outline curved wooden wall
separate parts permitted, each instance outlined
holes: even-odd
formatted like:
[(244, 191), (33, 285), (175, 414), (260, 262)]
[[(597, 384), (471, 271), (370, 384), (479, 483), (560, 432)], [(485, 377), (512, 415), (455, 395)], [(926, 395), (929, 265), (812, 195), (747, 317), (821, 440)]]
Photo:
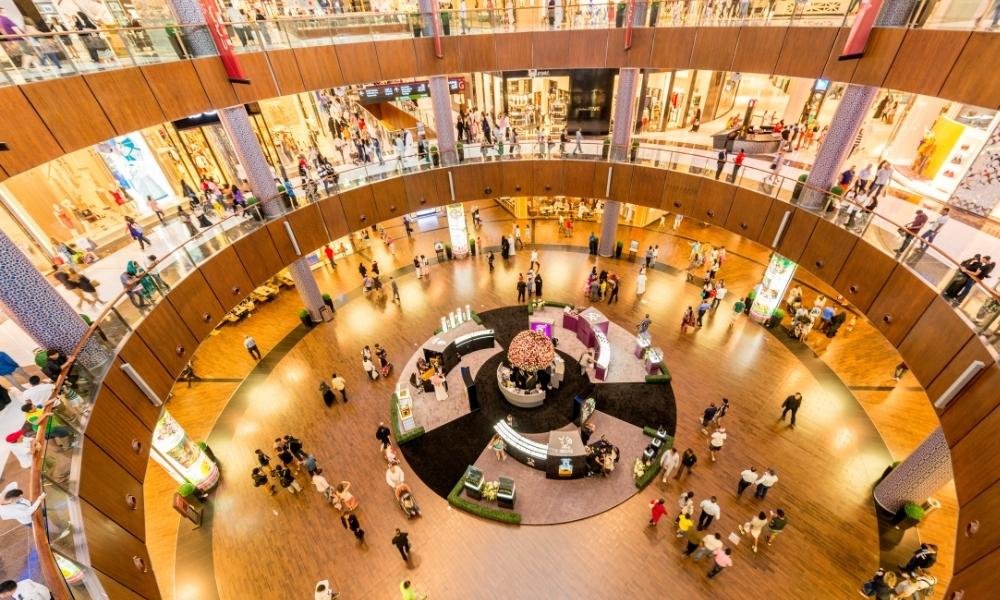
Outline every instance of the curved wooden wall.
[(370, 41), (240, 54), (240, 60), (251, 85), (234, 85), (228, 81), (220, 60), (214, 57), (127, 68), (0, 88), (4, 118), (0, 120), (0, 139), (11, 147), (0, 154), (0, 180), (67, 153), (141, 128), (219, 108), (310, 90), (382, 80), (464, 72), (561, 68), (589, 68), (712, 69), (816, 78), (878, 86), (941, 97), (988, 108), (1000, 107), (1000, 79), (991, 67), (1000, 61), (1000, 37), (993, 33), (918, 29), (874, 29), (865, 57), (852, 61), (837, 61), (849, 30), (833, 27), (750, 27), (636, 28), (631, 49), (625, 52), (622, 29), (503, 33), (447, 37), (442, 40), (444, 57), (436, 59), (431, 38)]
[[(118, 362), (108, 371), (86, 433), (81, 486), (87, 538), (93, 565), (109, 583), (148, 598), (159, 597), (152, 572), (140, 573), (133, 565), (133, 555), (146, 560), (140, 487), (145, 473), (151, 429), (159, 412), (118, 368), (121, 360), (131, 363), (163, 399), (186, 362), (222, 316), (256, 286), (298, 257), (290, 249), (283, 223), (287, 220), (303, 250), (312, 250), (351, 231), (415, 210), (451, 203), (448, 173), (453, 178), (456, 202), (517, 194), (603, 197), (610, 176), (612, 199), (673, 211), (717, 225), (769, 247), (786, 212), (791, 214), (787, 229), (775, 248), (838, 290), (868, 316), (874, 325), (896, 346), (931, 398), (937, 398), (973, 360), (982, 360), (988, 368), (939, 415), (950, 445), (960, 506), (960, 529), (952, 588), (969, 591), (966, 599), (992, 597), (987, 565), (1000, 559), (1000, 435), (1000, 369), (991, 353), (966, 322), (921, 279), (873, 246), (809, 213), (763, 195), (706, 178), (646, 167), (585, 161), (528, 161), (471, 164), (403, 176), (349, 190), (298, 210), (240, 239), (188, 275), (142, 322), (120, 351)], [(130, 510), (124, 502), (126, 493), (136, 495), (140, 504)], [(979, 533), (966, 537), (965, 528), (978, 521)]]

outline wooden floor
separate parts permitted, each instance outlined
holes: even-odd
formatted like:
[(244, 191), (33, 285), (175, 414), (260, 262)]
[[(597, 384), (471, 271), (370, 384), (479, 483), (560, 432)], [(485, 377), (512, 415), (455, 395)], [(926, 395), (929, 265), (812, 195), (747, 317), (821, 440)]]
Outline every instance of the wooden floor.
[[(403, 577), (434, 598), (570, 598), (621, 595), (636, 597), (845, 597), (876, 568), (879, 560), (870, 485), (890, 460), (905, 457), (938, 423), (925, 395), (909, 375), (896, 387), (890, 376), (899, 355), (865, 322), (849, 335), (815, 342), (816, 363), (836, 373), (847, 387), (820, 382), (816, 365), (799, 358), (772, 333), (744, 321), (729, 330), (725, 305), (699, 332), (682, 335), (678, 326), (685, 306), (696, 303), (698, 289), (676, 271), (685, 267), (690, 237), (725, 245), (731, 256), (722, 273), (732, 293), (745, 293), (759, 278), (766, 251), (730, 233), (685, 221), (677, 232), (632, 230), (627, 237), (659, 244), (662, 268), (651, 274), (644, 298), (634, 296), (635, 263), (598, 259), (596, 265), (619, 273), (624, 280), (620, 304), (602, 307), (611, 318), (627, 328), (650, 312), (654, 340), (666, 350), (678, 404), (677, 445), (696, 449), (702, 462), (682, 488), (719, 497), (723, 513), (717, 529), (725, 536), (758, 509), (783, 507), (792, 523), (775, 545), (754, 556), (745, 543), (734, 549), (735, 569), (708, 581), (708, 563), (686, 564), (664, 522), (658, 531), (645, 528), (648, 500), (663, 494), (673, 511), (681, 486), (656, 484), (613, 511), (567, 525), (515, 528), (483, 521), (454, 510), (417, 481), (412, 482), (425, 516), (407, 523), (385, 484), (373, 434), (376, 423), (386, 417), (391, 383), (366, 383), (357, 357), (361, 344), (381, 342), (398, 365), (427, 337), (446, 308), (463, 303), (486, 309), (514, 303), (516, 274), (529, 268), (526, 250), (490, 275), (483, 258), (432, 266), (430, 279), (400, 276), (401, 307), (357, 298), (338, 310), (334, 324), (319, 326), (287, 353), (274, 371), (248, 391), (251, 400), (228, 439), (212, 443), (226, 474), (217, 494), (212, 553), (216, 581), (201, 581), (192, 573), (173, 573), (177, 520), (168, 503), (174, 486), (157, 466), (151, 467), (146, 486), (147, 540), (164, 598), (210, 598), (213, 584), (222, 598), (307, 597), (315, 580), (329, 579), (345, 598), (393, 598)], [(252, 450), (285, 433), (294, 433), (314, 453), (331, 481), (349, 479), (362, 505), (360, 516), (369, 543), (360, 549), (311, 487), (299, 498), (284, 493), (273, 499), (249, 484)], [(254, 366), (240, 344), (244, 331), (252, 333), (265, 355), (297, 324), (298, 297), (287, 291), (244, 324), (226, 327), (199, 347), (196, 368), (205, 379), (242, 380)], [(206, 438), (237, 382), (211, 381), (176, 390), (168, 408), (196, 440)], [(580, 252), (545, 248), (540, 254), (547, 298), (582, 303), (582, 280), (596, 259)], [(733, 401), (728, 441), (716, 464), (710, 464), (696, 421), (705, 404), (725, 396)], [(945, 507), (923, 525), (922, 538), (941, 545), (940, 575), (950, 571), (956, 518), (953, 490), (941, 490)], [(738, 472), (749, 465), (777, 468), (780, 481), (764, 503), (734, 497)], [(316, 272), (322, 290), (336, 295), (359, 285), (356, 258)], [(351, 403), (325, 409), (315, 388), (335, 368), (347, 376)], [(776, 422), (782, 398), (796, 389), (806, 396), (795, 431)], [(484, 208), (483, 244), (493, 245), (510, 224), (502, 208)], [(414, 564), (407, 568), (389, 543), (395, 526), (409, 530), (414, 548)], [(395, 265), (382, 247), (373, 250), (384, 272), (407, 265), (413, 254), (408, 241), (399, 241)], [(560, 239), (547, 223), (534, 232), (536, 243), (585, 245), (588, 232), (579, 227), (574, 240)], [(432, 241), (447, 238), (444, 230), (418, 234), (411, 246), (430, 256)], [(828, 291), (805, 272), (799, 274), (805, 285)]]

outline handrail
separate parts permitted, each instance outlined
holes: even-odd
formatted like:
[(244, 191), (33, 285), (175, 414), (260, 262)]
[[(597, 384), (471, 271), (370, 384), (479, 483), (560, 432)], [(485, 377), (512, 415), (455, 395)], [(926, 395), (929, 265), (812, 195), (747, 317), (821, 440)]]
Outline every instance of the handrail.
[[(116, 311), (117, 306), (127, 298), (130, 290), (137, 285), (137, 280), (108, 302), (69, 354), (56, 382), (55, 393), (46, 404), (46, 412), (39, 424), (39, 436), (36, 440), (32, 462), (30, 488), (33, 498), (41, 491), (42, 467), (45, 445), (45, 428), (51, 411), (56, 404), (69, 375), (87, 344), (94, 340), (102, 322)], [(406, 160), (417, 157), (416, 171), (449, 169), (465, 163), (490, 162), (489, 158), (476, 160), (468, 158), (456, 165), (431, 166), (429, 161), (434, 157), (427, 154), (408, 154), (403, 157), (388, 156), (386, 162), (398, 161), (402, 168), (402, 173), (397, 171), (369, 173), (370, 166), (360, 166), (338, 173), (342, 180), (349, 173), (362, 173), (362, 178), (350, 179), (339, 185), (338, 191), (404, 174), (415, 169), (406, 166)], [(50, 588), (57, 600), (69, 597), (60, 577), (47, 536), (43, 515), (38, 510), (33, 517), (33, 535), (40, 565)], [(672, 159), (676, 156), (686, 156), (714, 163), (714, 158), (693, 153), (640, 146), (631, 160), (613, 161), (605, 160), (599, 155), (587, 155), (583, 158), (613, 164), (632, 164), (642, 166), (652, 163), (656, 167), (665, 162), (667, 166), (679, 164)], [(285, 208), (279, 200), (282, 196), (278, 194), (248, 206), (247, 210), (259, 210), (267, 203), (278, 209), (260, 219), (258, 227), (301, 207)], [(168, 252), (147, 268), (147, 272), (152, 274), (158, 266), (166, 264), (185, 251), (187, 245), (202, 236), (203, 231)], [(780, 192), (785, 183), (800, 184), (806, 189), (810, 189), (829, 197), (829, 192), (781, 175), (774, 189)], [(1000, 301), (1000, 295), (979, 281), (976, 288), (996, 301)], [(539, 158), (522, 156), (500, 160), (572, 160), (572, 158)], [(231, 215), (212, 225), (212, 228), (236, 221), (241, 215)], [(964, 271), (958, 263), (942, 251), (936, 251), (950, 262), (951, 269)], [(893, 221), (855, 204), (860, 210), (883, 219), (892, 226), (900, 226)], [(767, 171), (745, 164), (741, 169), (770, 175)], [(639, 156), (642, 152), (653, 150), (654, 159)], [(745, 179), (741, 178), (732, 183), (738, 187)], [(522, 143), (521, 147), (530, 147), (532, 143)], [(470, 150), (477, 148), (470, 144), (465, 147)], [(774, 199), (784, 202), (776, 193)], [(221, 226), (220, 231), (225, 232), (226, 228)], [(849, 203), (854, 201), (839, 199)]]

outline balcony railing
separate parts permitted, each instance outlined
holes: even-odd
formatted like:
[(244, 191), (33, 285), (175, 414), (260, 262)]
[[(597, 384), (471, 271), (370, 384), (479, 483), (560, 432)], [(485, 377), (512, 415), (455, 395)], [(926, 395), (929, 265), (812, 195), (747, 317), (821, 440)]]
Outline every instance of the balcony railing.
[[(89, 565), (78, 495), (82, 440), (101, 379), (115, 356), (116, 350), (145, 317), (186, 275), (241, 238), (288, 213), (326, 197), (295, 188), (293, 197), (271, 197), (266, 215), (261, 204), (252, 202), (239, 214), (232, 214), (207, 228), (164, 255), (107, 304), (71, 354), (56, 384), (57, 393), (50, 401), (37, 438), (31, 476), (31, 498), (45, 490), (45, 512), (35, 513), (33, 533), (41, 572), (57, 600), (65, 598), (100, 598), (100, 585)], [(915, 239), (906, 252), (896, 255), (892, 250), (900, 224), (824, 190), (816, 190), (796, 180), (744, 165), (731, 183), (792, 205), (803, 192), (812, 190), (823, 199), (814, 209), (796, 205), (872, 244), (923, 278), (932, 287), (940, 291), (962, 270), (957, 261), (934, 246)], [(522, 143), (509, 155), (495, 147), (463, 146), (463, 163), (523, 160), (590, 160), (610, 164), (629, 163), (714, 179), (717, 166), (716, 157), (650, 146), (635, 147), (625, 161), (606, 161), (606, 145), (591, 141), (583, 144), (584, 153), (572, 155), (573, 145)], [(371, 164), (340, 172), (336, 192), (410, 173), (452, 167), (434, 165), (434, 156), (413, 154), (401, 157), (387, 156), (384, 164)], [(977, 333), (997, 343), (1000, 296), (993, 290), (977, 282), (968, 297), (955, 308)], [(725, 163), (723, 173), (727, 175), (733, 172), (733, 163)], [(59, 436), (44, 434), (57, 427)], [(67, 577), (65, 585), (59, 573)]]

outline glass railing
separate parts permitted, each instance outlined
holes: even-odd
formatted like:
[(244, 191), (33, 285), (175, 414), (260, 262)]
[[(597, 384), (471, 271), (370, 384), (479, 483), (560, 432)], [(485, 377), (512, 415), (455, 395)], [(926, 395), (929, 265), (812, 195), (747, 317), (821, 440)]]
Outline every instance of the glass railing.
[[(46, 491), (45, 510), (36, 512), (33, 533), (40, 571), (58, 599), (99, 597), (100, 586), (90, 568), (79, 510), (78, 491), (81, 443), (101, 378), (121, 345), (157, 303), (188, 274), (239, 239), (275, 219), (328, 196), (295, 187), (292, 194), (269, 198), (266, 208), (251, 200), (247, 208), (216, 222), (169, 252), (141, 273), (105, 307), (72, 353), (56, 385), (60, 392), (51, 402), (35, 437), (39, 440), (32, 468), (32, 499), (41, 490)], [(931, 244), (911, 243), (904, 253), (892, 252), (900, 225), (844, 198), (748, 165), (735, 170), (733, 162), (722, 164), (723, 180), (804, 209), (863, 239), (910, 269), (940, 292), (963, 272), (957, 261)], [(607, 161), (609, 148), (603, 141), (586, 141), (581, 152), (574, 154), (575, 145), (524, 143), (505, 149), (496, 146), (462, 145), (458, 153), (459, 164), (519, 160), (578, 160)], [(341, 171), (331, 193), (414, 172), (445, 168), (436, 152), (385, 157), (384, 164), (371, 164)], [(624, 162), (715, 179), (718, 164), (714, 156), (649, 146), (634, 147)], [(968, 295), (955, 306), (976, 330), (996, 345), (1000, 299), (995, 291), (973, 281)], [(72, 573), (68, 588), (60, 583), (59, 573)], [(811, 192), (809, 205), (801, 202)]]
[[(436, 13), (368, 12), (267, 19), (223, 24), (235, 51), (242, 52), (400, 38), (485, 34), (498, 32), (624, 28), (628, 19), (628, 4), (622, 3), (569, 3), (549, 8), (531, 7), (448, 9)], [(171, 26), (165, 27), (105, 28), (48, 33), (24, 32), (0, 37), (0, 85), (20, 84), (78, 74), (190, 58), (188, 38), (206, 33), (205, 26)], [(850, 27), (860, 3), (850, 0), (802, 3), (791, 0), (754, 0), (748, 3), (695, 0), (679, 0), (666, 2), (636, 2), (632, 18), (633, 27), (796, 26)], [(921, 0), (910, 17), (908, 27), (995, 30), (999, 4)]]

